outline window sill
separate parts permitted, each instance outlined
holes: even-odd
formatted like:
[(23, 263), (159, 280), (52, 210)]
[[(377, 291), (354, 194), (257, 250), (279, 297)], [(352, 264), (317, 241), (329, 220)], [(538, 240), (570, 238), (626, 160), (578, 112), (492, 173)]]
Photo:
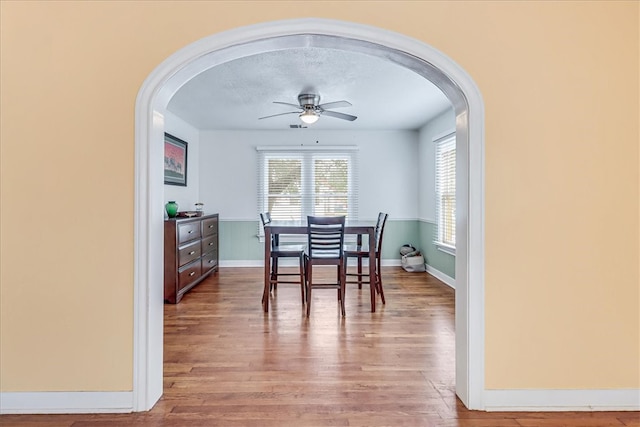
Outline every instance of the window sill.
[(437, 249), (438, 250), (442, 252), (446, 253), (455, 257), (456, 255), (456, 248), (452, 246), (445, 244), (436, 242), (435, 244)]

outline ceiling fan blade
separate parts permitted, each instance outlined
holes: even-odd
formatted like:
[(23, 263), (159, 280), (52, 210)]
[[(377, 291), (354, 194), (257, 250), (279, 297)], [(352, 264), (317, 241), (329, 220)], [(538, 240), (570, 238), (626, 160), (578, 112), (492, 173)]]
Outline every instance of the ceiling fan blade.
[(353, 105), (347, 101), (342, 101), (331, 102), (327, 103), (321, 104), (318, 106), (323, 109), (340, 108), (349, 107)]
[(303, 108), (299, 105), (294, 104), (285, 102), (273, 101), (273, 103), (278, 104), (289, 106), (300, 109), (302, 109)]
[(337, 112), (331, 111), (323, 110), (321, 114), (324, 115), (341, 119), (351, 121), (353, 121), (357, 119), (357, 117), (352, 115)]
[(274, 117), (279, 116), (290, 114), (300, 114), (300, 112), (298, 111), (294, 111), (292, 112), (288, 112), (271, 115), (258, 118), (258, 120)]

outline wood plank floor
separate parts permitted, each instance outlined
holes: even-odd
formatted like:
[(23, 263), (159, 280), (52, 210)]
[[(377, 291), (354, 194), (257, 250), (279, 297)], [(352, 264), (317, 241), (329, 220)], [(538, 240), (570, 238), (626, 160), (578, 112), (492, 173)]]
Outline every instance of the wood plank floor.
[(306, 318), (300, 299), (300, 289), (294, 285), (281, 285), (271, 297), (271, 311), (265, 315), (260, 305), (262, 272), (260, 268), (225, 268), (187, 294), (179, 305), (165, 305), (164, 395), (150, 412), (129, 414), (25, 415), (0, 415), (0, 426), (76, 427), (141, 426), (440, 426), (506, 427), (513, 426), (640, 426), (639, 412), (490, 413), (466, 410), (454, 394), (454, 291), (426, 273), (407, 273), (398, 267), (383, 268), (386, 305), (379, 303), (377, 313), (370, 313), (368, 288), (358, 290), (356, 284), (348, 287), (346, 301), (346, 317), (340, 317), (335, 291), (314, 291), (310, 318)]

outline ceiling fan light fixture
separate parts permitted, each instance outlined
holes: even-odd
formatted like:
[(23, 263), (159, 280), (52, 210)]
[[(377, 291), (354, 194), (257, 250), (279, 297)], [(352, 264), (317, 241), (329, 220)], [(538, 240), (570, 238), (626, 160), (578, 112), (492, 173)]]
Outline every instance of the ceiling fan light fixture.
[(316, 112), (311, 109), (304, 109), (306, 110), (299, 115), (299, 116), (302, 121), (307, 124), (312, 124), (318, 121), (319, 117), (316, 113)]

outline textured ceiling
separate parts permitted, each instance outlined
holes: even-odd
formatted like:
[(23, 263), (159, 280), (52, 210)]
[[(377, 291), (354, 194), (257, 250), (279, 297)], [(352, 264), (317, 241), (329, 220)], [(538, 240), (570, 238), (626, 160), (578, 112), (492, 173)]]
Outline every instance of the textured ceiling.
[(320, 94), (320, 104), (343, 100), (351, 102), (352, 107), (338, 108), (334, 111), (358, 116), (353, 122), (325, 116), (309, 128), (321, 129), (381, 130), (418, 129), (431, 118), (449, 108), (451, 104), (444, 94), (429, 81), (410, 70), (383, 59), (365, 54), (322, 48), (309, 47), (273, 51), (241, 58), (206, 70), (185, 84), (169, 101), (168, 110), (199, 129), (226, 129), (230, 130), (267, 129), (286, 129), (302, 123), (296, 113), (260, 120), (264, 116), (294, 111), (294, 108), (272, 103), (276, 101), (298, 104), (297, 98), (300, 93)]

